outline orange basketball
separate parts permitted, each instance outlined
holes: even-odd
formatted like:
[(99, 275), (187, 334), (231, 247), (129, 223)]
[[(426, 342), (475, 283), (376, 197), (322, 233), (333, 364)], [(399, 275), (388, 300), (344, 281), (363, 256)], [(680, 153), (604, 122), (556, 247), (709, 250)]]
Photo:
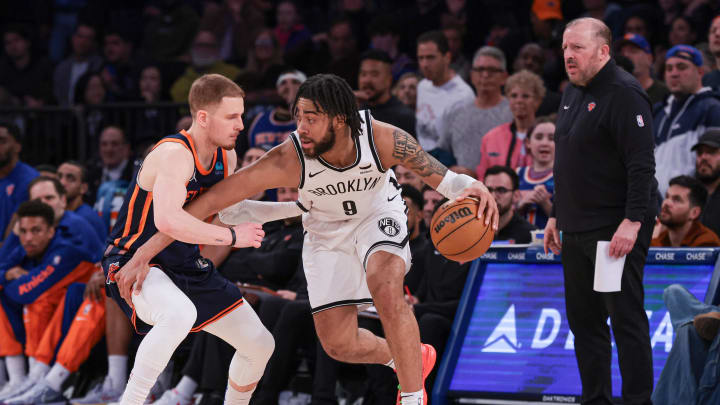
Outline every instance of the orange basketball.
[(448, 259), (460, 262), (465, 262), (473, 260), (483, 255), (488, 249), (494, 237), (494, 232), (490, 225), (486, 226), (484, 222), (485, 218), (478, 220), (477, 213), (479, 202), (475, 199), (467, 198), (460, 201), (448, 201), (438, 208), (433, 216), (430, 227), (431, 238), (436, 249)]

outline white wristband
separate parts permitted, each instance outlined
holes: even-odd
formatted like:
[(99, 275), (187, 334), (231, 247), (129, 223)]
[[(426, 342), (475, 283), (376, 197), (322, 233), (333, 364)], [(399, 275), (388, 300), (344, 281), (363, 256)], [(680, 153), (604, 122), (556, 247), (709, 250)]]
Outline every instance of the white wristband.
[(442, 195), (451, 200), (453, 200), (462, 194), (463, 190), (475, 182), (475, 179), (465, 174), (458, 174), (448, 170), (440, 183), (436, 189)]

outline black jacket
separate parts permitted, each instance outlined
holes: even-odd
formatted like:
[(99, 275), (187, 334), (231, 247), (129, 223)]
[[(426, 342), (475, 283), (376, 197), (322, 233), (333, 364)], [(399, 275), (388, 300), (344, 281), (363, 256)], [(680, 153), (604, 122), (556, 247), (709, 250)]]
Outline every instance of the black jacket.
[(553, 214), (557, 219), (559, 229), (568, 232), (584, 232), (608, 226), (616, 226), (625, 218), (635, 221), (641, 221), (656, 215), (655, 207), (657, 184), (654, 177), (655, 169), (651, 106), (647, 95), (635, 78), (610, 60), (584, 88), (570, 84), (564, 92), (558, 115), (555, 136), (556, 149), (554, 171), (555, 188)]

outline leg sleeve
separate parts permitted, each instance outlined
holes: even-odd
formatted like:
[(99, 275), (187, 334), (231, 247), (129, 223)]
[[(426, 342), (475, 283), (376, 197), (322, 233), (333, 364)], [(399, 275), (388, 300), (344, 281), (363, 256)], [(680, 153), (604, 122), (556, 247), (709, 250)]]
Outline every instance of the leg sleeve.
[(274, 340), (269, 331), (265, 328), (252, 308), (245, 303), (236, 308), (220, 319), (205, 327), (204, 330), (224, 340), (237, 350), (230, 364), (229, 377), (236, 385), (243, 386), (257, 382), (262, 376), (266, 365), (274, 349)]

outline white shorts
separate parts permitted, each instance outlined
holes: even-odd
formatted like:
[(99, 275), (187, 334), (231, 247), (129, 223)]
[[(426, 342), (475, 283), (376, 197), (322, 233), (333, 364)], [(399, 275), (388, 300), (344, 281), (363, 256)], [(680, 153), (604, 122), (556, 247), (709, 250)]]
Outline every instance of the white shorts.
[[(389, 209), (359, 221), (336, 222), (321, 224), (327, 227), (328, 232), (307, 232), (304, 239), (303, 254), (303, 264), (307, 282), (310, 305), (313, 313), (340, 306), (357, 305), (360, 309), (372, 305), (373, 301), (366, 282), (366, 265), (371, 254), (377, 251), (385, 251), (400, 257), (405, 261), (405, 274), (410, 270), (411, 256), (408, 242), (407, 219), (404, 211), (400, 209)], [(318, 224), (314, 223), (312, 228), (318, 230)], [(343, 238), (338, 238), (337, 234), (342, 234)]]

